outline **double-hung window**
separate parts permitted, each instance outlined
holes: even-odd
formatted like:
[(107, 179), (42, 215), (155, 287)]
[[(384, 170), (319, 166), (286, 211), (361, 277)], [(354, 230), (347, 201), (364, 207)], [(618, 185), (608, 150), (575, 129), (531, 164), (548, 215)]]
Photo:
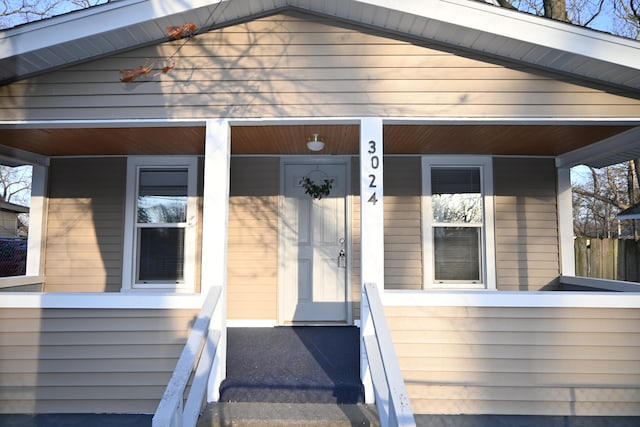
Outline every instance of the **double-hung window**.
[(425, 269), (424, 288), (463, 289), (476, 289), (495, 288), (492, 182), (491, 159), (483, 156), (424, 156), (423, 161), (423, 213)]
[(194, 290), (196, 209), (196, 159), (189, 157), (130, 157), (128, 163), (126, 228), (123, 279), (123, 290), (147, 290), (190, 291)]

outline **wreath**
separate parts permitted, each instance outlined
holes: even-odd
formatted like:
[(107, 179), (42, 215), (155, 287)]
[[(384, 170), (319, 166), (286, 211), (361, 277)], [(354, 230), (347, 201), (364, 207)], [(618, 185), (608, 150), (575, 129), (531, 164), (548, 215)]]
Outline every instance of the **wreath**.
[(309, 194), (313, 199), (318, 200), (329, 195), (334, 181), (333, 179), (324, 179), (324, 183), (320, 185), (315, 183), (308, 177), (304, 177), (300, 182), (302, 186), (305, 190), (305, 194)]

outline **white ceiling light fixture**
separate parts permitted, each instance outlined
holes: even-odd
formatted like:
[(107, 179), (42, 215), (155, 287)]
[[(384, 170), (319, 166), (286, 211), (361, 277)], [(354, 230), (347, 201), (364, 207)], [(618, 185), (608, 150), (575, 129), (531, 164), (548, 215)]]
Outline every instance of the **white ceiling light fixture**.
[(321, 151), (324, 147), (324, 142), (322, 138), (317, 133), (313, 133), (308, 139), (307, 142), (307, 146), (309, 150), (314, 151)]

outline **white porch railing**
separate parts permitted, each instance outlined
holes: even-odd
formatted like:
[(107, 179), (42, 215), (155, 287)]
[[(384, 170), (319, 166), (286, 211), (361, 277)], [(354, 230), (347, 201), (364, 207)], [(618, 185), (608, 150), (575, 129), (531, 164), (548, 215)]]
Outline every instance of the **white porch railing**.
[(400, 426), (405, 427), (416, 426), (415, 420), (394, 349), (379, 293), (376, 285), (372, 283), (365, 283), (364, 288), (361, 311), (362, 325), (362, 337), (372, 379), (378, 413), (382, 427), (391, 427)]
[(640, 292), (640, 283), (615, 280), (593, 278), (576, 276), (561, 276), (559, 280), (561, 284), (573, 285), (600, 291), (625, 292)]
[(16, 276), (4, 277), (0, 278), (0, 290), (23, 291), (22, 287), (34, 287), (34, 292), (40, 292), (44, 281), (44, 276), (30, 276), (24, 275), (22, 276)]
[[(217, 351), (219, 347), (220, 338), (223, 332), (223, 326), (219, 325), (217, 330), (213, 328), (212, 320), (217, 309), (221, 294), (221, 287), (214, 287), (209, 292), (198, 316), (195, 321), (190, 334), (161, 400), (152, 419), (152, 427), (195, 427), (204, 402), (208, 384), (214, 361), (226, 356)], [(192, 379), (190, 390), (186, 400), (184, 394), (190, 379)]]

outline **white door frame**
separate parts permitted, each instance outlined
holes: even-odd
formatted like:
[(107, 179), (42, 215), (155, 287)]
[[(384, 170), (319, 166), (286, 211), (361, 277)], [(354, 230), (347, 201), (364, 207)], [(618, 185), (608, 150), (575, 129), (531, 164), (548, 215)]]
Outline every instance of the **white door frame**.
[[(285, 225), (281, 219), (284, 211), (285, 193), (285, 189), (284, 174), (286, 165), (316, 165), (341, 163), (345, 165), (346, 178), (345, 214), (346, 256), (347, 265), (345, 275), (345, 285), (346, 293), (345, 298), (347, 313), (347, 325), (353, 325), (352, 275), (352, 271), (351, 267), (353, 258), (352, 253), (352, 203), (353, 197), (351, 189), (352, 188), (351, 177), (351, 156), (313, 156), (282, 156), (280, 159), (280, 188), (278, 222), (278, 260), (284, 259), (285, 253), (285, 246), (284, 239), (280, 237), (283, 235)], [(284, 270), (279, 261), (278, 266), (278, 317), (277, 321), (278, 325), (285, 325), (286, 319), (284, 299), (286, 297)]]

